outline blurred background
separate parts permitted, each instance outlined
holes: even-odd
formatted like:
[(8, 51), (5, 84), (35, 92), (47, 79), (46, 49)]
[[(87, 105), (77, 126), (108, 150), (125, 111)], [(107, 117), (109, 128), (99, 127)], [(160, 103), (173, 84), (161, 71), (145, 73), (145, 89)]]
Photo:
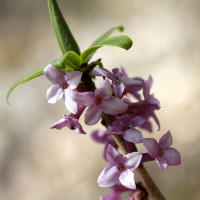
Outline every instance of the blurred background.
[[(90, 131), (101, 126), (91, 127), (83, 126), (88, 135), (79, 135), (65, 128), (60, 131), (48, 129), (50, 125), (62, 117), (63, 113), (68, 114), (62, 100), (55, 105), (48, 104), (45, 97), (46, 89), (52, 85), (45, 77), (40, 77), (21, 86), (11, 96), (10, 101), (11, 105), (6, 105), (6, 95), (9, 88), (21, 77), (37, 68), (44, 66), (61, 55), (59, 47), (51, 25), (46, 1), (18, 0), (12, 1), (0, 0), (0, 120), (0, 200), (74, 200), (91, 200), (96, 199), (109, 193), (109, 189), (99, 188), (96, 182), (98, 176), (107, 163), (102, 160), (102, 145), (95, 143), (90, 139)], [(101, 49), (95, 54), (94, 59), (103, 58), (103, 65), (110, 69), (123, 66), (130, 76), (141, 76), (146, 79), (150, 73), (154, 80), (152, 91), (161, 102), (161, 110), (157, 112), (161, 125), (161, 131), (157, 132), (158, 127), (154, 126), (154, 133), (158, 139), (169, 130), (173, 133), (174, 145), (182, 154), (182, 165), (177, 167), (168, 167), (163, 173), (155, 162), (145, 164), (148, 170), (167, 199), (173, 200), (200, 199), (200, 161), (199, 157), (200, 125), (199, 121), (200, 117), (200, 59), (199, 55), (200, 47), (200, 0), (143, 1), (137, 0), (103, 0), (99, 1), (85, 0), (59, 0), (58, 2), (65, 17), (83, 52), (97, 37), (113, 26), (125, 25), (125, 34), (131, 37), (134, 43), (132, 48), (128, 51), (117, 48), (107, 47)]]

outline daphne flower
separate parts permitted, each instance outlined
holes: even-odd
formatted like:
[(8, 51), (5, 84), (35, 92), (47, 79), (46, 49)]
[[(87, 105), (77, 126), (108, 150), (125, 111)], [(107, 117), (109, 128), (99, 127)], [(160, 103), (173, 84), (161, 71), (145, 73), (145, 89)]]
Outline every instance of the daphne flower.
[(55, 128), (59, 130), (62, 129), (62, 128), (67, 126), (69, 129), (73, 130), (75, 129), (77, 133), (84, 134), (86, 134), (78, 120), (75, 116), (74, 114), (70, 114), (69, 116), (63, 115), (63, 118), (58, 121), (55, 123), (50, 127), (51, 129)]
[(99, 88), (94, 91), (96, 92), (84, 92), (80, 93), (75, 91), (72, 95), (72, 99), (77, 103), (83, 106), (88, 106), (88, 108), (85, 114), (85, 122), (87, 125), (91, 125), (95, 124), (99, 121), (101, 117), (101, 113), (103, 112), (107, 114), (116, 115), (121, 113), (127, 110), (128, 106), (126, 103), (125, 103), (120, 99), (112, 95), (113, 92), (109, 81), (105, 80)]
[(80, 82), (82, 74), (82, 72), (76, 71), (65, 72), (65, 71), (57, 69), (51, 65), (49, 64), (44, 70), (44, 74), (48, 79), (50, 81), (55, 85), (52, 86), (47, 90), (46, 97), (48, 101), (48, 103), (54, 104), (58, 101), (63, 97), (67, 108), (70, 112), (76, 114), (78, 111), (78, 104), (72, 100), (71, 96), (72, 92), (76, 89)]
[(92, 72), (92, 75), (95, 76), (104, 76), (111, 80), (112, 80), (112, 85), (113, 91), (116, 97), (122, 98), (121, 97), (127, 85), (132, 87), (137, 86), (142, 86), (143, 82), (142, 81), (138, 79), (135, 79), (129, 78), (125, 73), (123, 69), (121, 73), (118, 68), (112, 69), (113, 73), (112, 73), (106, 69), (99, 67), (95, 67)]
[(104, 145), (103, 155), (106, 160), (106, 151), (109, 144), (111, 144), (113, 147), (115, 144), (114, 140), (111, 135), (106, 134), (106, 131), (100, 130), (94, 130), (93, 132), (92, 130), (91, 137), (94, 141), (101, 143), (106, 145)]
[(136, 187), (134, 180), (134, 175), (133, 171), (138, 167), (140, 163), (142, 158), (142, 154), (139, 152), (135, 152), (125, 155), (125, 157), (121, 154), (113, 147), (110, 144), (107, 149), (106, 156), (107, 160), (110, 164), (103, 169), (105, 170), (103, 170), (98, 178), (98, 183), (100, 187), (109, 187), (114, 185), (119, 181), (120, 181), (122, 185), (126, 187), (131, 189), (135, 189)]
[(153, 138), (144, 138), (142, 142), (149, 154), (153, 159), (154, 157), (156, 161), (161, 169), (162, 170), (164, 170), (168, 165), (173, 166), (180, 165), (181, 161), (181, 157), (179, 152), (175, 149), (170, 147), (172, 144), (172, 137), (170, 131), (169, 131), (161, 137), (159, 141), (159, 143)]
[(139, 116), (132, 118), (132, 116), (124, 116), (114, 121), (108, 128), (107, 133), (110, 134), (118, 135), (122, 135), (125, 140), (134, 143), (141, 143), (143, 139), (142, 133), (139, 130), (135, 129), (135, 127), (140, 126), (145, 123), (145, 119)]

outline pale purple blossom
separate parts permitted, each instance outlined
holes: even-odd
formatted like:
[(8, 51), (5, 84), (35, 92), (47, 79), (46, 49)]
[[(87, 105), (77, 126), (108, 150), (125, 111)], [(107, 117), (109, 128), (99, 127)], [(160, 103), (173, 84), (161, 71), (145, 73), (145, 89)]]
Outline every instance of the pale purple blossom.
[(129, 106), (129, 110), (132, 110), (135, 116), (141, 116), (146, 119), (146, 122), (140, 127), (152, 132), (152, 128), (151, 123), (147, 120), (151, 117), (153, 118), (156, 123), (158, 127), (158, 130), (160, 130), (160, 123), (154, 111), (160, 109), (160, 104), (159, 100), (155, 98), (153, 94), (150, 94), (150, 90), (152, 86), (153, 82), (151, 75), (150, 74), (148, 78), (145, 82), (143, 88), (143, 92), (144, 100), (134, 103), (130, 103)]
[(125, 73), (123, 69), (121, 73), (118, 68), (112, 69), (113, 73), (112, 73), (108, 70), (104, 68), (99, 67), (95, 67), (92, 72), (92, 76), (102, 76), (106, 77), (111, 80), (112, 80), (112, 85), (113, 91), (116, 97), (122, 98), (121, 97), (127, 85), (132, 87), (137, 86), (142, 86), (143, 82), (142, 81), (138, 79), (135, 79), (129, 78)]
[(111, 135), (106, 134), (106, 131), (100, 130), (94, 130), (93, 132), (92, 130), (91, 137), (92, 139), (97, 142), (104, 144), (104, 148), (103, 153), (104, 158), (106, 159), (106, 151), (109, 144), (113, 146), (115, 146), (115, 144), (114, 140)]
[(62, 116), (64, 117), (55, 123), (50, 127), (51, 129), (55, 128), (59, 130), (62, 129), (62, 128), (67, 126), (68, 128), (72, 130), (76, 130), (76, 132), (82, 134), (86, 134), (78, 120), (74, 114), (70, 114), (69, 116), (65, 115)]
[(54, 85), (52, 86), (47, 90), (46, 97), (48, 101), (48, 103), (54, 104), (58, 101), (63, 97), (65, 102), (66, 107), (71, 113), (76, 114), (78, 111), (78, 104), (72, 100), (71, 95), (73, 91), (77, 88), (81, 80), (82, 74), (82, 72), (78, 71), (74, 71), (66, 72), (62, 70), (56, 68), (49, 64), (49, 65), (45, 67), (44, 71), (44, 75), (48, 78), (48, 80), (52, 82)]
[(79, 93), (81, 92), (75, 92), (72, 94), (72, 98), (75, 102), (79, 104), (79, 105), (88, 106), (88, 109), (86, 110), (85, 117), (85, 122), (87, 125), (91, 125), (95, 124), (99, 121), (101, 117), (101, 113), (103, 112), (107, 114), (116, 115), (126, 111), (128, 107), (129, 106), (120, 99), (114, 96), (112, 96), (113, 91), (111, 87), (109, 80), (105, 80), (100, 87), (93, 92), (85, 92)]
[(159, 143), (153, 138), (144, 138), (142, 142), (149, 154), (153, 159), (154, 157), (159, 166), (161, 170), (164, 170), (168, 165), (173, 166), (180, 165), (181, 161), (181, 157), (179, 152), (175, 149), (170, 147), (172, 144), (172, 137), (170, 131), (169, 131), (161, 137), (159, 141)]
[(114, 185), (119, 181), (120, 181), (122, 185), (126, 187), (131, 189), (135, 189), (136, 187), (134, 179), (134, 175), (133, 171), (138, 167), (140, 163), (142, 158), (142, 154), (139, 152), (133, 152), (128, 154), (124, 156), (118, 152), (115, 148), (110, 145), (109, 145), (106, 152), (106, 156), (107, 160), (109, 163), (109, 165), (105, 167), (98, 178), (98, 183), (100, 187), (109, 187)]
[(108, 195), (107, 196), (102, 198), (102, 197), (99, 199), (104, 200), (122, 200), (121, 195), (123, 194), (121, 193), (128, 192), (133, 192), (133, 194), (126, 200), (135, 200), (135, 196), (136, 196), (139, 191), (140, 193), (140, 189), (136, 188), (138, 189), (132, 189), (122, 186), (124, 185), (117, 184), (109, 188), (113, 189), (112, 190), (112, 193)]
[(132, 116), (123, 116), (113, 122), (108, 128), (107, 130), (107, 134), (122, 135), (125, 140), (129, 142), (136, 143), (141, 143), (143, 139), (142, 133), (137, 129), (134, 127), (141, 126), (145, 121), (145, 119), (139, 116), (132, 118)]

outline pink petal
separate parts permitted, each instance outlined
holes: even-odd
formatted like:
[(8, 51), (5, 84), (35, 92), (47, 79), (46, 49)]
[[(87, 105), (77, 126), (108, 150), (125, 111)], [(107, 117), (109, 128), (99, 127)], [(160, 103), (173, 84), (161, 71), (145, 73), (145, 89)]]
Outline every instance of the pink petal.
[(127, 141), (134, 143), (141, 143), (143, 139), (142, 133), (138, 130), (136, 129), (129, 129), (125, 131), (123, 135), (123, 138)]
[(175, 149), (173, 148), (169, 148), (164, 150), (163, 151), (163, 156), (167, 161), (167, 162), (170, 166), (174, 166), (182, 164), (181, 163), (181, 157), (180, 153)]
[(75, 102), (81, 105), (85, 106), (89, 106), (94, 104), (95, 102), (95, 97), (94, 92), (81, 92), (83, 93), (77, 92), (72, 92), (71, 97)]
[(128, 105), (126, 104), (118, 98), (113, 96), (108, 100), (103, 100), (101, 104), (102, 111), (107, 114), (109, 114), (114, 115), (119, 114), (126, 111), (128, 109)]
[(57, 69), (50, 64), (49, 65), (45, 67), (44, 72), (44, 74), (48, 79), (50, 81), (54, 84), (57, 84), (62, 85), (63, 83), (64, 81), (65, 83), (64, 77), (66, 74), (66, 72), (62, 70)]
[(95, 67), (92, 72), (92, 76), (104, 76), (108, 78), (109, 79), (114, 80), (115, 78), (113, 74), (109, 71), (103, 68), (99, 67)]
[(166, 168), (168, 165), (167, 161), (164, 157), (158, 156), (156, 156), (155, 159), (161, 170), (167, 169)]
[(63, 97), (63, 91), (62, 87), (61, 89), (59, 85), (54, 85), (52, 86), (47, 90), (46, 97), (48, 101), (48, 103), (54, 104), (58, 101)]
[(93, 106), (89, 106), (85, 114), (85, 118), (84, 118), (86, 126), (87, 125), (93, 125), (95, 124), (100, 120), (102, 111), (100, 107), (95, 105), (91, 105)]
[(118, 152), (113, 146), (109, 144), (106, 151), (106, 157), (108, 162), (113, 165), (118, 165), (119, 163), (123, 163), (125, 159), (124, 159), (123, 155)]
[(158, 151), (160, 147), (159, 146), (159, 145), (155, 139), (153, 138), (144, 138), (142, 142), (149, 154), (152, 158), (154, 158), (158, 155)]
[(151, 88), (153, 83), (153, 79), (152, 78), (150, 74), (147, 80), (144, 84), (143, 93), (145, 100), (148, 100), (150, 91)]
[(132, 171), (134, 171), (139, 165), (141, 161), (142, 157), (142, 153), (138, 152), (134, 152), (127, 154), (125, 157), (126, 159), (124, 163), (125, 167), (131, 170)]
[(60, 120), (56, 122), (52, 125), (51, 126), (50, 128), (52, 129), (55, 128), (59, 130), (68, 125), (68, 120), (67, 120), (64, 118), (60, 119)]
[(121, 98), (124, 90), (125, 88), (125, 87), (124, 83), (119, 82), (121, 81), (114, 80), (112, 84), (113, 91), (116, 97)]
[(134, 118), (130, 120), (129, 125), (129, 126), (133, 128), (133, 127), (140, 126), (145, 123), (146, 119), (145, 121), (145, 118), (138, 116), (134, 117)]
[(161, 137), (159, 141), (159, 144), (162, 149), (165, 149), (171, 146), (173, 141), (172, 140), (172, 136), (169, 130), (168, 132)]
[(70, 88), (68, 88), (64, 90), (64, 95), (65, 105), (66, 107), (70, 112), (74, 114), (78, 113), (78, 105), (74, 100), (73, 102), (71, 95), (72, 97), (72, 90), (71, 92)]
[(98, 183), (100, 187), (109, 187), (114, 185), (118, 182), (119, 178), (121, 172), (118, 170), (116, 166), (109, 165), (105, 167), (99, 176), (97, 182)]
[(122, 185), (126, 187), (131, 189), (135, 189), (136, 187), (134, 179), (134, 175), (132, 171), (128, 169), (124, 171), (120, 174), (119, 179)]
[(82, 74), (82, 72), (78, 71), (69, 71), (71, 72), (67, 72), (65, 78), (65, 79), (69, 84), (71, 89), (76, 89), (78, 86), (81, 80)]
[(113, 92), (111, 86), (110, 82), (107, 80), (105, 80), (98, 89), (95, 90), (95, 96), (101, 97), (103, 99), (109, 99), (111, 96)]
[(124, 84), (128, 85), (141, 86), (142, 86), (143, 82), (140, 80), (130, 78), (126, 77), (121, 77), (121, 80)]
[(93, 132), (92, 130), (91, 137), (92, 139), (97, 142), (101, 143), (105, 143), (107, 140), (108, 135), (104, 132), (106, 131), (100, 130), (94, 130)]

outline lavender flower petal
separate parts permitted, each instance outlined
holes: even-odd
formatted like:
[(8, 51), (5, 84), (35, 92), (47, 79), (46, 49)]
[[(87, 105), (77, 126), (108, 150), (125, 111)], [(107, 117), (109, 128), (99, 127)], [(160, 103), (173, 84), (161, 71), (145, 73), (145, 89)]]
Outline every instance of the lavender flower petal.
[(95, 124), (100, 120), (101, 116), (101, 112), (102, 112), (101, 108), (98, 107), (100, 106), (92, 105), (90, 106), (89, 106), (85, 114), (85, 119), (84, 117), (85, 123), (85, 124), (89, 125), (93, 125)]
[(48, 103), (54, 104), (58, 101), (63, 97), (63, 89), (59, 87), (61, 86), (58, 85), (55, 85), (51, 86), (51, 87), (47, 89), (46, 97), (48, 101)]
[(107, 114), (111, 114), (114, 115), (119, 114), (126, 111), (128, 107), (128, 105), (126, 104), (118, 98), (113, 96), (108, 100), (103, 100), (101, 104), (102, 111)]
[(119, 179), (122, 185), (126, 187), (131, 189), (135, 189), (136, 187), (134, 180), (134, 174), (131, 170), (127, 169), (121, 173), (119, 177)]
[(99, 176), (97, 181), (100, 187), (109, 187), (114, 185), (118, 182), (119, 178), (121, 172), (116, 168), (118, 167), (111, 165), (109, 165), (105, 167)]

